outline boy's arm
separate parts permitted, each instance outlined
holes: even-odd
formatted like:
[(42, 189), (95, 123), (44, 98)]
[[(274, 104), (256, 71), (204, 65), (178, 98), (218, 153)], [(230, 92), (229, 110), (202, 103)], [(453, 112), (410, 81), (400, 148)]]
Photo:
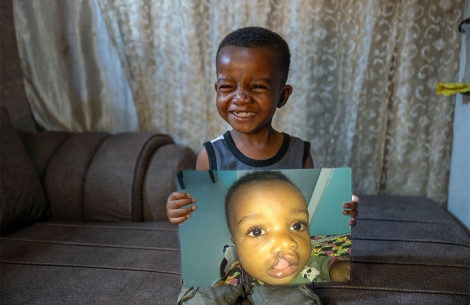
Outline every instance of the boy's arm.
[[(192, 203), (196, 203), (196, 199), (191, 197), (188, 193), (177, 192), (173, 192), (168, 198), (166, 208), (167, 212), (167, 216), (170, 222), (174, 225), (178, 225), (182, 223), (190, 217), (190, 213), (196, 209), (196, 206), (192, 206), (191, 208), (183, 208)], [(196, 166), (196, 170), (209, 170), (209, 162), (207, 153), (205, 147), (202, 147), (198, 154)]]
[(196, 170), (209, 170), (209, 161), (207, 152), (204, 146), (203, 146), (199, 152), (198, 155), (196, 165)]
[(305, 160), (303, 166), (303, 168), (307, 169), (312, 168), (314, 168), (313, 157), (312, 159), (311, 153), (309, 153), (307, 158)]

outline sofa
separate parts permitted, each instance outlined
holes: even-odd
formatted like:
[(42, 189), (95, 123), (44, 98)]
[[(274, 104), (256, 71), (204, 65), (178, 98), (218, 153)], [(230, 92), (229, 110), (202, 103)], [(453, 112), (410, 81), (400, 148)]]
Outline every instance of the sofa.
[[(194, 168), (196, 156), (189, 148), (175, 144), (169, 136), (149, 133), (124, 133), (112, 135), (107, 133), (21, 132), (15, 130), (6, 109), (1, 107), (1, 173), (0, 304), (175, 304), (181, 287), (178, 229), (167, 221), (165, 208), (167, 195), (175, 189), (175, 175), (177, 171)], [(453, 217), (431, 200), (418, 197), (361, 195), (357, 225), (352, 228), (352, 268), (350, 281), (339, 283), (317, 283), (315, 289), (324, 304), (470, 304), (470, 238), (468, 232)]]

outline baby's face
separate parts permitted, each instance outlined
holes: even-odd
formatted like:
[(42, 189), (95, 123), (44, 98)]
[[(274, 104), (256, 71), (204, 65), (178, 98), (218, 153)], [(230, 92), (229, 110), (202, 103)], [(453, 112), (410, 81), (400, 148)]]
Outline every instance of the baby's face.
[(233, 198), (236, 202), (232, 218), (232, 239), (236, 247), (241, 264), (246, 272), (255, 278), (268, 284), (275, 285), (289, 284), (300, 272), (308, 262), (311, 254), (311, 243), (308, 226), (308, 214), (307, 205), (301, 192), (293, 186), (286, 182), (276, 181), (258, 183), (254, 185), (245, 186), (237, 192)]

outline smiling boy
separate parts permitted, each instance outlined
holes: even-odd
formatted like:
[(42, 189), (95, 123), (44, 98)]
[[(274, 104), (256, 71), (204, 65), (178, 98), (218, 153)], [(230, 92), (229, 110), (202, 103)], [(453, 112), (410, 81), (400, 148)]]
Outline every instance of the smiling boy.
[[(232, 41), (222, 41), (218, 52), (216, 64), (217, 70), (217, 81), (214, 86), (217, 93), (216, 104), (220, 116), (232, 127), (231, 131), (209, 143), (205, 143), (198, 156), (196, 169), (251, 169), (292, 168), (313, 168), (313, 162), (310, 153), (310, 143), (277, 131), (272, 126), (272, 119), (277, 109), (283, 107), (287, 102), (293, 90), (292, 86), (286, 84), (289, 66), (290, 56), (287, 44), (284, 40), (280, 43), (258, 40), (246, 31), (245, 36), (241, 35)], [(258, 44), (265, 43), (266, 47), (249, 46), (246, 42), (250, 39)], [(226, 147), (235, 158), (227, 159), (228, 154), (223, 151)], [(233, 46), (237, 43), (246, 43), (247, 47)], [(286, 52), (275, 48), (286, 48)], [(282, 56), (285, 52), (289, 56)], [(293, 151), (286, 152), (289, 148)]]
[[(285, 105), (293, 90), (292, 86), (286, 84), (290, 63), (290, 53), (288, 45), (283, 38), (268, 29), (256, 27), (246, 27), (235, 31), (226, 36), (219, 45), (216, 58), (217, 81), (214, 86), (217, 93), (216, 106), (220, 115), (233, 129), (215, 139), (205, 143), (198, 155), (196, 170), (280, 169), (313, 168), (313, 162), (310, 152), (310, 143), (277, 131), (272, 126), (272, 119), (277, 109)], [(180, 300), (190, 300), (196, 304), (231, 304), (244, 294), (240, 291), (232, 292), (228, 296), (216, 288), (210, 290), (193, 287), (180, 293)], [(167, 216), (172, 224), (177, 225), (187, 220), (196, 207), (185, 208), (197, 200), (186, 193), (174, 192), (169, 197), (167, 203)], [(344, 203), (344, 214), (351, 216), (350, 224), (355, 226), (357, 213), (357, 196), (352, 202)], [(312, 299), (319, 303), (318, 298), (305, 288), (300, 293), (306, 296), (305, 304), (312, 304)], [(268, 291), (270, 297), (281, 300), (287, 293), (281, 289)]]

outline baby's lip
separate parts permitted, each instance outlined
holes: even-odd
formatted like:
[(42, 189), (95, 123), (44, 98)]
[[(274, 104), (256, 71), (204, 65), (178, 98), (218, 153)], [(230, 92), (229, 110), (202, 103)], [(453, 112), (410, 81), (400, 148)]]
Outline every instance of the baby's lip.
[(282, 278), (287, 277), (293, 274), (297, 271), (299, 262), (298, 256), (294, 253), (284, 253), (280, 252), (277, 256), (275, 260), (269, 269), (268, 272), (269, 275), (275, 278)]

